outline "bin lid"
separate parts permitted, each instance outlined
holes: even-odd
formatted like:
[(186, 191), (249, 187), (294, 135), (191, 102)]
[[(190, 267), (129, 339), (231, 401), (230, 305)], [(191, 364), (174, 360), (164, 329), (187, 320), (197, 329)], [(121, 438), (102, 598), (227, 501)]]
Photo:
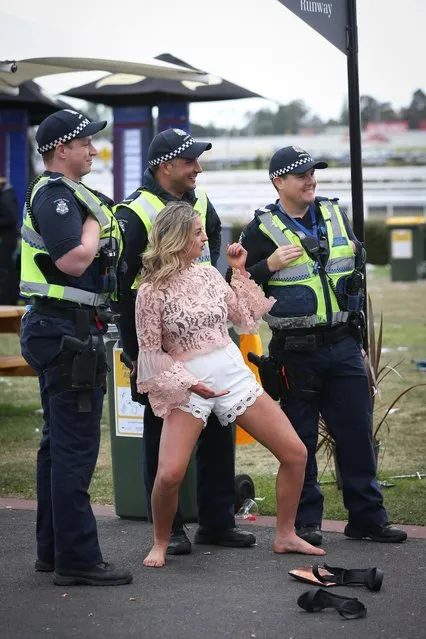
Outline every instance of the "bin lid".
[(426, 225), (426, 216), (393, 216), (395, 217), (390, 217), (385, 220), (386, 225), (391, 226), (407, 226)]

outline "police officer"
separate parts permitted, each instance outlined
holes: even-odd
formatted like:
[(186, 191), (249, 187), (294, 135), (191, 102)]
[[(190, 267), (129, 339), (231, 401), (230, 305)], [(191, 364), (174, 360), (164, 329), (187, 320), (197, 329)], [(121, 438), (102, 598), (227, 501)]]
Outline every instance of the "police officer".
[[(196, 141), (184, 131), (179, 129), (168, 129), (155, 136), (148, 150), (149, 168), (145, 171), (143, 185), (114, 209), (125, 236), (125, 258), (127, 269), (122, 282), (120, 296), (120, 327), (124, 351), (136, 365), (138, 350), (135, 325), (135, 282), (141, 267), (141, 254), (147, 249), (149, 232), (156, 216), (169, 201), (180, 200), (188, 202), (198, 211), (205, 225), (208, 242), (199, 260), (200, 264), (216, 264), (220, 253), (221, 227), (220, 219), (204, 191), (195, 187), (197, 176), (202, 171), (198, 156), (212, 147), (210, 143)], [(232, 430), (221, 427), (213, 413), (198, 443), (196, 454), (198, 513), (199, 527), (195, 533), (194, 542), (200, 544), (215, 544), (227, 546), (244, 547), (253, 545), (256, 540), (254, 535), (235, 527), (234, 450)], [(157, 470), (159, 445), (163, 420), (154, 415), (147, 399), (144, 418), (144, 477), (147, 500), (150, 510), (150, 498)], [(178, 508), (171, 533), (167, 554), (187, 554), (191, 552), (191, 543), (186, 534), (182, 515)]]
[(255, 280), (264, 286), (265, 294), (274, 296), (277, 301), (266, 318), (272, 333), (269, 351), (284, 376), (284, 388), (289, 389), (280, 404), (308, 449), (308, 455), (304, 485), (296, 519), (296, 529), (299, 536), (315, 546), (322, 543), (321, 524), (323, 513), (323, 496), (317, 481), (316, 452), (319, 414), (323, 417), (336, 444), (337, 459), (343, 480), (343, 499), (349, 513), (345, 536), (356, 539), (366, 538), (380, 542), (400, 542), (406, 540), (406, 533), (389, 524), (380, 489), (375, 476), (376, 470), (371, 431), (372, 409), (369, 385), (361, 352), (360, 325), (364, 297), (363, 270), (365, 259), (364, 247), (357, 240), (337, 199), (315, 197), (316, 184), (315, 169), (327, 169), (326, 162), (317, 162), (302, 148), (288, 146), (277, 151), (270, 161), (269, 176), (279, 196), (276, 202), (256, 211), (254, 218), (242, 232), (241, 242), (248, 252), (247, 268)]
[(130, 583), (133, 578), (129, 572), (104, 562), (99, 545), (96, 522), (91, 508), (88, 490), (97, 459), (100, 440), (100, 422), (106, 382), (106, 365), (103, 335), (111, 318), (108, 301), (115, 296), (117, 288), (117, 270), (120, 266), (122, 242), (118, 225), (111, 211), (111, 200), (86, 186), (79, 180), (90, 171), (96, 153), (91, 136), (104, 128), (107, 122), (92, 122), (80, 113), (66, 109), (50, 115), (38, 127), (36, 138), (46, 171), (29, 186), (22, 229), (21, 292), (33, 304), (22, 320), (21, 342), (22, 354), (39, 375), (44, 422), (43, 433), (37, 459), (37, 559), (35, 565), (37, 571), (54, 572), (54, 583), (63, 586), (78, 584), (96, 585), (118, 585)]

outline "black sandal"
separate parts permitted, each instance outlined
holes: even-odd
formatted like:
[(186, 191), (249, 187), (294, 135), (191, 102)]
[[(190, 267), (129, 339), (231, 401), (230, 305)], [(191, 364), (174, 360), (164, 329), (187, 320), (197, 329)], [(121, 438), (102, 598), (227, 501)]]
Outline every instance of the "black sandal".
[(315, 585), (321, 585), (324, 587), (330, 587), (338, 585), (364, 585), (369, 589), (373, 591), (379, 591), (383, 582), (384, 572), (376, 568), (362, 569), (348, 569), (331, 567), (326, 564), (322, 567), (316, 563), (311, 566), (302, 567), (290, 570), (289, 573), (296, 580)]
[(335, 608), (341, 616), (347, 619), (351, 619), (362, 618), (366, 616), (367, 610), (363, 603), (355, 598), (350, 598), (333, 594), (321, 588), (310, 590), (304, 593), (298, 598), (297, 603), (301, 608), (308, 612), (317, 612), (327, 608)]
[(325, 575), (321, 575), (320, 571), (320, 566), (315, 562), (312, 567), (312, 572), (316, 579), (320, 582), (327, 585), (331, 583), (338, 585), (365, 585), (370, 591), (380, 591), (383, 580), (384, 572), (375, 567), (367, 569), (347, 569), (330, 566), (324, 563), (324, 567), (329, 574)]

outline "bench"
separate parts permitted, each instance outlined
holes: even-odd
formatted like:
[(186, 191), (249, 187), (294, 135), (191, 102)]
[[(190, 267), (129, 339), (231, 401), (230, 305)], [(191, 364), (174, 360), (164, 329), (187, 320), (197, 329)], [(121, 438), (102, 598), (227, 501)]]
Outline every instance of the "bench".
[(28, 364), (24, 358), (20, 355), (13, 355), (11, 356), (0, 356), (0, 377), (16, 377), (37, 376), (37, 374)]

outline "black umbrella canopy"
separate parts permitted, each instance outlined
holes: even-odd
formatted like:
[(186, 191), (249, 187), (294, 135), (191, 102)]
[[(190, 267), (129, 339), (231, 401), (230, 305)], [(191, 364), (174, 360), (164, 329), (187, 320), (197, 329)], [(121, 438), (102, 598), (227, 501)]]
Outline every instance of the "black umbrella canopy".
[(44, 118), (57, 111), (64, 108), (74, 108), (64, 102), (44, 92), (42, 88), (34, 81), (29, 80), (22, 83), (19, 87), (19, 95), (11, 95), (0, 92), (0, 109), (11, 110), (24, 109), (28, 110), (30, 125), (38, 125)]
[[(262, 96), (220, 78), (211, 76), (209, 85), (188, 81), (167, 80), (155, 78), (139, 78), (135, 76), (120, 74), (112, 74), (99, 80), (66, 91), (64, 95), (80, 98), (95, 103), (100, 103), (114, 107), (127, 106), (154, 106), (164, 102), (203, 102), (258, 97)], [(155, 57), (159, 60), (197, 71), (202, 71), (171, 55), (166, 53)]]

